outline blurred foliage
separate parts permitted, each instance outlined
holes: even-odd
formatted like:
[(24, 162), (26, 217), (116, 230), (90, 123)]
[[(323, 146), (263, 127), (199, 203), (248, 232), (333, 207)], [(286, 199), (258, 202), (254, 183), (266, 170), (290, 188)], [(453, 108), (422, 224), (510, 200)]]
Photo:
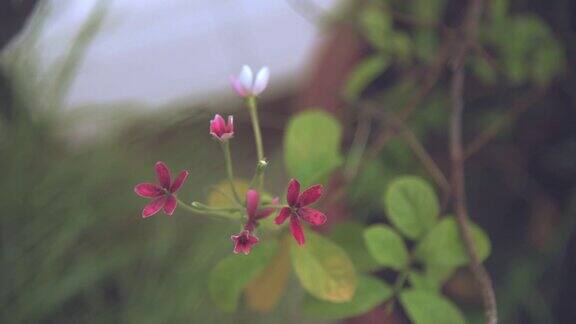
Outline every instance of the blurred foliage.
[[(229, 235), (238, 229), (234, 224), (184, 216), (180, 210), (171, 218), (157, 216), (142, 222), (138, 214), (143, 202), (132, 193), (133, 184), (153, 177), (152, 166), (159, 156), (176, 169), (189, 168), (191, 182), (179, 193), (184, 202), (207, 196), (211, 205), (221, 205), (230, 189), (217, 172), (223, 169), (217, 146), (206, 145), (205, 122), (168, 113), (140, 117), (133, 128), (107, 129), (109, 135), (95, 142), (83, 142), (64, 129), (56, 117), (90, 40), (98, 33), (106, 12), (104, 0), (80, 29), (67, 54), (45, 74), (38, 74), (36, 40), (50, 7), (43, 3), (21, 37), (2, 54), (2, 71), (11, 82), (12, 100), (0, 109), (0, 187), (7, 196), (1, 200), (0, 321), (4, 323), (37, 322), (136, 322), (140, 323), (237, 322), (265, 323), (300, 322), (304, 319), (337, 319), (359, 315), (391, 299), (416, 323), (452, 323), (475, 322), (478, 305), (467, 301), (455, 284), (468, 259), (457, 236), (455, 218), (446, 215), (421, 163), (401, 138), (392, 139), (378, 157), (366, 163), (347, 189), (346, 199), (354, 213), (354, 221), (336, 224), (326, 238), (308, 231), (306, 248), (296, 247), (293, 241), (263, 246), (247, 258), (230, 257)], [(357, 63), (341, 93), (350, 104), (369, 99), (397, 114), (420, 88), (418, 73), (434, 65), (460, 6), (455, 0), (369, 0), (353, 15), (358, 32), (371, 47), (371, 53)], [(551, 87), (566, 74), (568, 44), (544, 18), (522, 7), (521, 1), (493, 0), (480, 29), (480, 41), (469, 62), (473, 106), (467, 130), (480, 131), (506, 114), (510, 98)], [(483, 260), (491, 254), (501, 268), (497, 289), (503, 322), (553, 322), (550, 287), (541, 296), (539, 281), (547, 275), (548, 265), (558, 259), (574, 223), (563, 221), (560, 232), (542, 249), (523, 246), (493, 251), (487, 234), (475, 223), (472, 228)], [(341, 124), (325, 112), (313, 111), (296, 115), (289, 123), (284, 139), (284, 160), (289, 175), (303, 180), (303, 185), (326, 181), (344, 162), (341, 146), (346, 133)], [(441, 83), (420, 104), (407, 125), (425, 145), (446, 136), (447, 84)], [(550, 170), (570, 166), (564, 157), (565, 147), (560, 145), (546, 155)], [(248, 140), (235, 139), (240, 164), (246, 163)], [(497, 225), (511, 234), (523, 229)], [(303, 297), (296, 283), (298, 279), (306, 292)], [(486, 177), (495, 185), (501, 178)], [(502, 132), (512, 137), (512, 128)]]

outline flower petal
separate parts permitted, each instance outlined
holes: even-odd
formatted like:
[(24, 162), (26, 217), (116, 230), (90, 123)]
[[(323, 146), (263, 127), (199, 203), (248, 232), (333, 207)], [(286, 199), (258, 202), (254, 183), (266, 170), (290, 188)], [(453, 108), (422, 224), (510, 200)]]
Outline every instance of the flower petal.
[(254, 83), (253, 90), (252, 90), (254, 95), (258, 95), (265, 90), (268, 84), (270, 73), (268, 67), (263, 67), (258, 73), (256, 77), (256, 79)]
[(298, 200), (300, 189), (300, 184), (297, 180), (293, 179), (291, 179), (288, 185), (287, 194), (286, 196), (287, 198), (288, 205), (292, 206), (296, 206)]
[(223, 118), (218, 114), (216, 114), (214, 118), (210, 122), (210, 132), (213, 136), (218, 137), (219, 137), (225, 132), (226, 128), (226, 124)]
[(146, 218), (151, 216), (155, 214), (162, 209), (162, 208), (166, 202), (166, 196), (162, 196), (154, 199), (145, 206), (142, 212), (142, 217)]
[(171, 193), (175, 193), (176, 191), (180, 189), (180, 188), (187, 178), (189, 174), (189, 172), (185, 170), (181, 171), (175, 180), (172, 184), (170, 190)]
[(231, 115), (229, 115), (228, 118), (228, 122), (226, 126), (226, 133), (233, 133), (234, 131), (234, 117)]
[(230, 83), (237, 94), (241, 96), (241, 97), (245, 97), (247, 96), (247, 92), (243, 87), (240, 82), (239, 79), (234, 76), (230, 76)]
[(298, 205), (302, 207), (311, 204), (315, 202), (321, 197), (323, 192), (323, 186), (318, 184), (310, 187), (303, 191), (298, 200)]
[(176, 198), (172, 195), (168, 195), (166, 199), (166, 201), (164, 205), (164, 211), (167, 215), (171, 216), (176, 208), (177, 204), (177, 202)]
[(319, 211), (311, 208), (301, 208), (299, 209), (299, 213), (300, 217), (309, 223), (316, 226), (321, 225), (325, 223), (327, 219), (326, 215)]
[[(269, 216), (273, 213), (275, 209), (273, 208), (267, 208), (259, 210), (256, 216), (257, 219), (261, 219), (265, 218)], [(272, 199), (271, 204), (274, 205), (280, 204), (279, 203), (279, 199), (280, 198), (276, 197)]]
[(147, 198), (153, 198), (161, 196), (164, 192), (163, 189), (156, 185), (151, 183), (141, 183), (137, 185), (136, 185), (134, 189), (137, 195)]
[(253, 235), (249, 235), (248, 239), (248, 243), (251, 245), (255, 245), (255, 244), (259, 243), (259, 238)]
[(292, 216), (290, 220), (291, 230), (293, 236), (299, 245), (304, 245), (305, 241), (304, 233), (302, 227), (298, 218), (293, 216)]
[(257, 211), (259, 203), (259, 192), (253, 189), (251, 189), (247, 191), (246, 196), (246, 208), (249, 220), (250, 219), (255, 219), (257, 215)]
[(155, 168), (156, 174), (159, 182), (162, 186), (164, 188), (168, 190), (170, 189), (171, 181), (171, 176), (169, 168), (167, 166), (164, 162), (160, 161), (156, 163)]
[(253, 86), (253, 75), (252, 71), (250, 67), (246, 65), (244, 65), (239, 76), (239, 81), (243, 88), (248, 92), (250, 92), (247, 94), (252, 94)]
[(277, 216), (274, 221), (277, 225), (283, 224), (289, 216), (290, 216), (291, 212), (290, 208), (286, 207), (285, 207), (283, 208), (282, 208)]

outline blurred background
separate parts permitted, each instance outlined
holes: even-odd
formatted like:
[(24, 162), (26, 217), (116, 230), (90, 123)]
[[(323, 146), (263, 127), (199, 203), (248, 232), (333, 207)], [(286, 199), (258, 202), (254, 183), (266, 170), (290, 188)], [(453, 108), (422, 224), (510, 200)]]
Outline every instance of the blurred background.
[[(444, 0), (374, 1), (296, 0), (145, 0), (7, 0), (0, 2), (0, 190), (0, 322), (5, 323), (224, 323), (228, 322), (287, 323), (316, 322), (304, 319), (298, 310), (302, 293), (296, 284), (289, 286), (276, 310), (262, 315), (245, 309), (236, 314), (223, 314), (209, 300), (206, 285), (207, 273), (232, 248), (228, 237), (237, 226), (176, 212), (175, 217), (156, 216), (142, 221), (139, 213), (144, 201), (133, 194), (134, 184), (153, 180), (153, 163), (162, 159), (175, 171), (190, 169), (190, 179), (179, 195), (185, 200), (204, 200), (213, 186), (224, 179), (224, 163), (206, 128), (214, 113), (234, 113), (239, 127), (232, 149), (240, 177), (250, 178), (255, 154), (246, 111), (227, 84), (229, 75), (238, 73), (243, 64), (271, 67), (271, 87), (263, 94), (261, 113), (266, 150), (271, 162), (269, 186), (280, 194), (286, 181), (282, 153), (282, 130), (291, 114), (303, 109), (323, 108), (340, 118), (345, 130), (342, 150), (346, 152), (366, 128), (365, 143), (374, 143), (386, 128), (357, 106), (364, 102), (377, 103), (393, 111), (403, 108), (447, 62), (436, 63), (447, 31), (460, 23), (466, 2)], [(575, 76), (576, 4), (570, 0), (487, 0), (486, 23), (480, 34), (481, 45), (470, 63), (466, 90), (465, 141), (472, 144), (467, 169), (469, 206), (473, 220), (485, 228), (492, 241), (492, 254), (486, 263), (496, 285), (502, 323), (576, 323), (576, 130), (576, 80)], [(333, 186), (347, 182), (347, 196), (328, 215), (367, 224), (382, 219), (381, 195), (391, 177), (406, 173), (427, 174), (407, 143), (394, 137), (357, 173), (336, 174)], [(447, 145), (447, 74), (436, 76), (431, 89), (416, 104), (412, 117), (406, 122), (444, 171), (449, 169)], [(471, 322), (482, 322), (481, 301), (468, 270), (461, 270), (444, 289), (460, 305)], [(369, 315), (348, 321), (358, 323), (384, 323), (384, 319)], [(403, 323), (402, 313), (393, 322)]]

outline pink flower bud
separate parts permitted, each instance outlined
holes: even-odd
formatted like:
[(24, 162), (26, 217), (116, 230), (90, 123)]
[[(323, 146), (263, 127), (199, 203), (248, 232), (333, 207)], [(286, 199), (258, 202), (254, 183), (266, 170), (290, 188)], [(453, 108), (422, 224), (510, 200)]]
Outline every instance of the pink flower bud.
[(216, 139), (223, 142), (228, 140), (234, 136), (234, 131), (233, 116), (228, 116), (228, 122), (227, 124), (220, 114), (216, 114), (213, 120), (210, 121), (210, 134)]

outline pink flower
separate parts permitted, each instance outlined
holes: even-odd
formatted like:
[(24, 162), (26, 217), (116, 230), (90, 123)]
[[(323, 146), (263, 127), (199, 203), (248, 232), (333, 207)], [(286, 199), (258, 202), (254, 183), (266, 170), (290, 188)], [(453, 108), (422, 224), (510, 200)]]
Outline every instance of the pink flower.
[[(248, 220), (245, 226), (245, 230), (253, 231), (258, 224), (258, 221), (265, 218), (269, 216), (274, 212), (274, 208), (259, 209), (260, 198), (257, 190), (251, 189), (247, 191), (246, 198), (246, 207), (248, 218)], [(270, 202), (274, 205), (279, 204), (279, 198), (277, 197)]]
[(320, 185), (315, 185), (308, 188), (301, 193), (300, 192), (300, 184), (297, 180), (293, 179), (288, 183), (287, 196), (287, 200), (289, 207), (282, 208), (275, 219), (275, 223), (279, 225), (284, 223), (289, 216), (290, 218), (291, 232), (299, 245), (303, 245), (305, 241), (304, 233), (301, 224), (301, 219), (313, 225), (323, 225), (326, 221), (326, 215), (319, 211), (311, 208), (305, 207), (317, 201), (321, 196), (323, 192), (323, 187)]
[(177, 178), (172, 183), (170, 171), (164, 162), (157, 162), (155, 166), (156, 174), (160, 185), (149, 183), (141, 183), (136, 185), (134, 189), (137, 195), (147, 198), (152, 198), (152, 201), (145, 206), (142, 212), (142, 217), (146, 218), (155, 214), (163, 208), (165, 213), (168, 215), (172, 215), (176, 207), (177, 203), (175, 195), (176, 191), (182, 186), (188, 175), (188, 171), (181, 171)]
[(246, 255), (250, 253), (253, 246), (259, 242), (259, 239), (251, 234), (251, 232), (247, 230), (243, 230), (238, 234), (230, 236), (234, 243), (234, 253), (238, 254), (243, 253)]
[(259, 70), (254, 81), (252, 69), (248, 66), (244, 65), (239, 76), (231, 76), (230, 81), (233, 88), (243, 98), (257, 96), (264, 91), (268, 84), (270, 73), (268, 68), (264, 67)]
[(213, 137), (222, 142), (226, 141), (234, 136), (234, 131), (233, 116), (228, 116), (228, 122), (227, 124), (220, 114), (216, 114), (213, 120), (210, 121), (210, 133)]

